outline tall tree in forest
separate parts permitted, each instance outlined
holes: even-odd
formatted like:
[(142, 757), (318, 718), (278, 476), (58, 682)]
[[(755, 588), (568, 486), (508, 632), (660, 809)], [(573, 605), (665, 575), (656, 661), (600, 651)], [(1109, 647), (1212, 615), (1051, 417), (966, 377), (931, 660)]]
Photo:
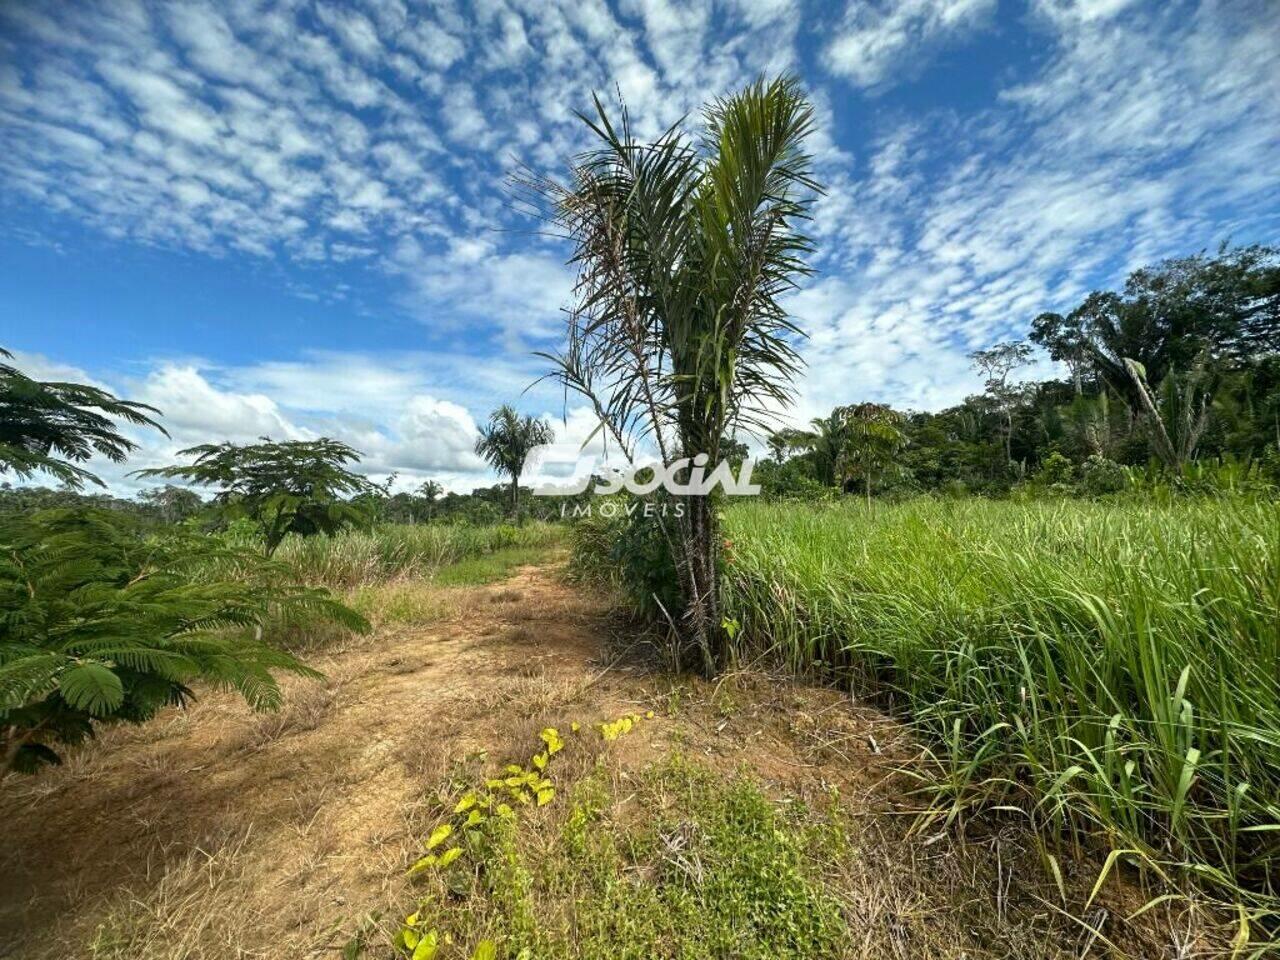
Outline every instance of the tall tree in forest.
[(1014, 371), (1030, 362), (1032, 349), (1025, 341), (1018, 340), (999, 343), (987, 349), (975, 351), (969, 355), (974, 368), (984, 374), (986, 389), (1001, 419), (1005, 463), (1012, 460), (1013, 413), (1021, 397), (1021, 393), (1015, 385), (1010, 383), (1010, 378)]
[(870, 506), (874, 480), (891, 467), (897, 454), (906, 446), (907, 436), (902, 428), (904, 417), (887, 405), (868, 402), (838, 409), (833, 417), (838, 415), (844, 424), (844, 443), (840, 453), (841, 473), (845, 477), (854, 476), (863, 481), (866, 502)]
[(1122, 292), (1094, 291), (1068, 314), (1044, 313), (1034, 319), (1029, 340), (1045, 348), (1054, 360), (1085, 365), (1093, 370), (1137, 415), (1147, 410), (1143, 387), (1133, 376), (1125, 360), (1139, 364), (1144, 382), (1157, 390), (1171, 372), (1187, 373), (1199, 365), (1208, 373), (1220, 368), (1235, 369), (1257, 355), (1280, 351), (1280, 249), (1256, 245), (1236, 248), (1223, 247), (1214, 255), (1200, 254), (1166, 261), (1131, 272)]

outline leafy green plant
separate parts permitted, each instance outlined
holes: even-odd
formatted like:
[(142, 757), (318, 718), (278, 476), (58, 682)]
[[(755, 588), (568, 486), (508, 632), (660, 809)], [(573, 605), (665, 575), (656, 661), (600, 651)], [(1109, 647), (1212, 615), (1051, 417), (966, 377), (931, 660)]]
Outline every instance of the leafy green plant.
[(1075, 472), (1074, 466), (1069, 459), (1057, 451), (1053, 451), (1044, 460), (1036, 477), (1037, 482), (1049, 487), (1060, 486), (1065, 486), (1071, 483), (1074, 478)]
[[(483, 787), (464, 792), (453, 806), (451, 817), (437, 824), (424, 841), (424, 854), (409, 868), (409, 876), (459, 869), (466, 856), (479, 860), (509, 846), (521, 807), (540, 808), (552, 803), (557, 793), (549, 772), (553, 759), (566, 747), (566, 740), (557, 728), (545, 727), (539, 734), (542, 746), (526, 765), (509, 764), (500, 775), (486, 780)], [(449, 933), (442, 934), (428, 921), (425, 903), (404, 919), (392, 944), (396, 951), (410, 960), (432, 960), (442, 942), (451, 942)], [(604, 741), (613, 741), (631, 731), (643, 719), (654, 719), (653, 711), (643, 714), (631, 714), (595, 725)], [(471, 955), (474, 960), (493, 960), (498, 950), (494, 940), (483, 939)], [(575, 720), (569, 726), (570, 735), (578, 735), (584, 728)]]
[(55, 747), (83, 742), (99, 723), (146, 721), (164, 706), (187, 703), (197, 682), (238, 691), (254, 709), (275, 709), (282, 695), (272, 672), (282, 670), (313, 677), (319, 674), (261, 637), (261, 627), (270, 615), (304, 614), (337, 621), (354, 630), (368, 629), (365, 620), (320, 590), (296, 586), (287, 569), (256, 554), (180, 528), (145, 539), (120, 515), (90, 510), (63, 510), (0, 517), (0, 730), (3, 770), (31, 771), (60, 759)]
[(1095, 454), (1087, 458), (1080, 466), (1079, 487), (1087, 496), (1098, 496), (1122, 492), (1129, 487), (1129, 476), (1124, 467), (1114, 461)]
[(265, 541), (267, 557), (271, 556), (287, 535), (294, 534), (304, 537), (322, 533), (333, 533), (348, 526), (367, 522), (368, 508), (352, 499), (360, 495), (379, 492), (367, 479), (346, 469), (346, 464), (360, 461), (360, 454), (344, 443), (326, 438), (310, 441), (274, 442), (265, 437), (259, 444), (239, 445), (231, 443), (205, 444), (179, 451), (179, 456), (194, 456), (194, 463), (138, 471), (137, 476), (173, 478), (218, 488), (213, 502), (229, 519), (248, 517), (258, 525)]
[[(8, 363), (0, 362), (0, 473), (11, 472), (24, 479), (42, 471), (77, 490), (87, 481), (103, 487), (102, 480), (78, 465), (99, 454), (116, 463), (124, 461), (137, 445), (119, 433), (115, 420), (164, 430), (153, 416), (160, 412), (146, 404), (124, 401), (103, 390), (83, 384), (36, 381)], [(10, 359), (13, 355), (0, 348), (0, 358)]]
[[(591, 583), (616, 589), (629, 610), (646, 619), (663, 623), (682, 609), (681, 582), (670, 546), (656, 519), (657, 511), (671, 507), (671, 499), (656, 493), (643, 497), (620, 494), (599, 500), (590, 516), (576, 520), (570, 531), (571, 545), (570, 574), (580, 582)], [(646, 514), (646, 507), (655, 512)]]
[[(461, 889), (462, 904), (425, 902), (408, 919), (437, 933), (438, 942), (465, 945), (481, 935), (509, 960), (540, 958), (656, 958), (790, 960), (845, 956), (855, 943), (838, 895), (824, 882), (823, 866), (849, 853), (847, 825), (834, 817), (826, 822), (798, 802), (778, 804), (747, 777), (730, 779), (677, 756), (635, 770), (623, 781), (625, 793), (614, 793), (604, 764), (574, 785), (563, 810), (528, 822), (513, 818), (492, 818), (484, 829), (487, 841), (472, 848), (474, 882)], [(621, 732), (628, 717), (604, 726)]]

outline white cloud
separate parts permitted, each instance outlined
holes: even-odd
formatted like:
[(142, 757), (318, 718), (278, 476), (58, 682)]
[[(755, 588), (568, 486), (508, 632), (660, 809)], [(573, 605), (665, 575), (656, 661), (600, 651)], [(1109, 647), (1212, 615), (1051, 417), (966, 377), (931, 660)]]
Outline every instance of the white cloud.
[[(496, 0), (474, 5), (367, 2), (345, 10), (249, 0), (220, 4), (0, 5), (0, 174), (12, 195), (128, 242), (317, 265), (285, 282), (300, 297), (346, 302), (340, 274), (364, 264), (393, 278), (392, 305), (426, 325), (436, 354), (301, 354), (298, 359), (228, 367), (209, 362), (161, 364), (134, 386), (171, 408), (182, 432), (247, 436), (348, 431), (387, 469), (439, 461), (468, 477), (459, 407), (475, 419), (543, 373), (528, 352), (558, 337), (573, 287), (562, 249), (514, 214), (502, 188), (504, 174), (521, 162), (556, 173), (585, 141), (572, 109), (618, 85), (641, 135), (649, 135), (761, 72), (808, 66), (798, 26), (809, 21), (819, 29), (818, 64), (835, 77), (813, 89), (821, 125), (812, 144), (829, 191), (815, 210), (821, 273), (793, 302), (811, 338), (799, 417), (863, 396), (922, 407), (949, 403), (978, 388), (964, 353), (1016, 333), (1040, 310), (1063, 306), (1142, 261), (1277, 229), (1280, 114), (1280, 11), (1271, 0), (1183, 0), (1163, 6), (1128, 0), (1029, 0), (1009, 11), (1038, 56), (1002, 75), (1001, 95), (974, 110), (845, 109), (851, 86), (876, 94), (923, 70), (944, 49), (985, 34), (996, 0), (856, 0), (825, 24), (802, 0)], [(524, 398), (531, 409), (556, 409), (546, 390)]]
[(462, 469), (483, 470), (483, 463), (473, 450), (478, 431), (471, 414), (459, 404), (425, 395), (411, 397), (396, 425), (398, 435), (392, 461), (386, 465), (394, 469), (415, 469), (423, 471), (455, 470)]
[(962, 37), (984, 23), (995, 12), (996, 0), (850, 0), (840, 24), (824, 50), (824, 63), (830, 71), (860, 87), (870, 88), (891, 84), (902, 75), (918, 72), (923, 58), (938, 45)]
[(235, 393), (219, 389), (212, 385), (195, 365), (165, 365), (149, 374), (135, 394), (135, 398), (163, 410), (166, 429), (177, 439), (189, 437), (195, 442), (250, 441), (262, 435), (279, 440), (309, 438), (309, 432), (289, 421), (274, 400), (262, 393)]

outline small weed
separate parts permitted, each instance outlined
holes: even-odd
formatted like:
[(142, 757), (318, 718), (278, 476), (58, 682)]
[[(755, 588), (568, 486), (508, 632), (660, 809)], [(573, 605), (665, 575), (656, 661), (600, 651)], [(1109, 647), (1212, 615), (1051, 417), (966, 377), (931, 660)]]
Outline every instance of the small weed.
[[(527, 780), (542, 777), (552, 757), (575, 740), (550, 729), (543, 731), (544, 747), (526, 770), (515, 766), (458, 800), (452, 821), (439, 825), (427, 840), (428, 853), (414, 870), (433, 871), (439, 898), (427, 897), (407, 919), (396, 945), (406, 957), (422, 942), (459, 946), (492, 941), (498, 956), (527, 960), (596, 957), (648, 960), (667, 957), (696, 960), (730, 956), (751, 960), (837, 956), (850, 937), (838, 901), (822, 886), (818, 864), (852, 849), (837, 817), (816, 818), (800, 803), (775, 804), (747, 777), (730, 780), (677, 756), (648, 767), (636, 778), (617, 783), (602, 760), (568, 792), (568, 802), (540, 811)], [(634, 714), (594, 726), (606, 742), (623, 736), (646, 717)], [(518, 791), (526, 795), (521, 805), (505, 802)], [(460, 820), (464, 837), (459, 842), (454, 823)]]

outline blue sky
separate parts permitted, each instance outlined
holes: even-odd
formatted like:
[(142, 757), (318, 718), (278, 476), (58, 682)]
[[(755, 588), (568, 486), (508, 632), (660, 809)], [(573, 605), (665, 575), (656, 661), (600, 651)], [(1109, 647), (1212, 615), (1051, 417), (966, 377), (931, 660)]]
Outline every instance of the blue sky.
[[(791, 0), (551, 0), (156, 3), (14, 3), (0, 4), (0, 340), (36, 375), (84, 378), (162, 408), (173, 439), (150, 436), (130, 468), (166, 462), (179, 446), (215, 439), (336, 435), (365, 451), (370, 473), (400, 472), (402, 487), (432, 476), (459, 490), (488, 479), (470, 449), (476, 423), (503, 400), (559, 418), (561, 399), (549, 388), (520, 392), (544, 370), (530, 353), (557, 343), (572, 284), (561, 247), (513, 209), (503, 179), (518, 163), (556, 173), (585, 141), (572, 111), (589, 107), (591, 90), (620, 90), (642, 131), (653, 132), (762, 72), (796, 71), (810, 88), (821, 122), (811, 145), (828, 192), (816, 209), (817, 275), (793, 300), (808, 366), (794, 420), (863, 398), (934, 409), (980, 389), (965, 354), (1023, 331), (1037, 312), (1067, 307), (1137, 265), (1223, 242), (1280, 241), (1280, 6), (1270, 0), (1144, 3), (1139, 0), (867, 0), (825, 4)], [(570, 408), (566, 439), (589, 432), (586, 411)], [(120, 491), (132, 488), (119, 470), (103, 469)]]

